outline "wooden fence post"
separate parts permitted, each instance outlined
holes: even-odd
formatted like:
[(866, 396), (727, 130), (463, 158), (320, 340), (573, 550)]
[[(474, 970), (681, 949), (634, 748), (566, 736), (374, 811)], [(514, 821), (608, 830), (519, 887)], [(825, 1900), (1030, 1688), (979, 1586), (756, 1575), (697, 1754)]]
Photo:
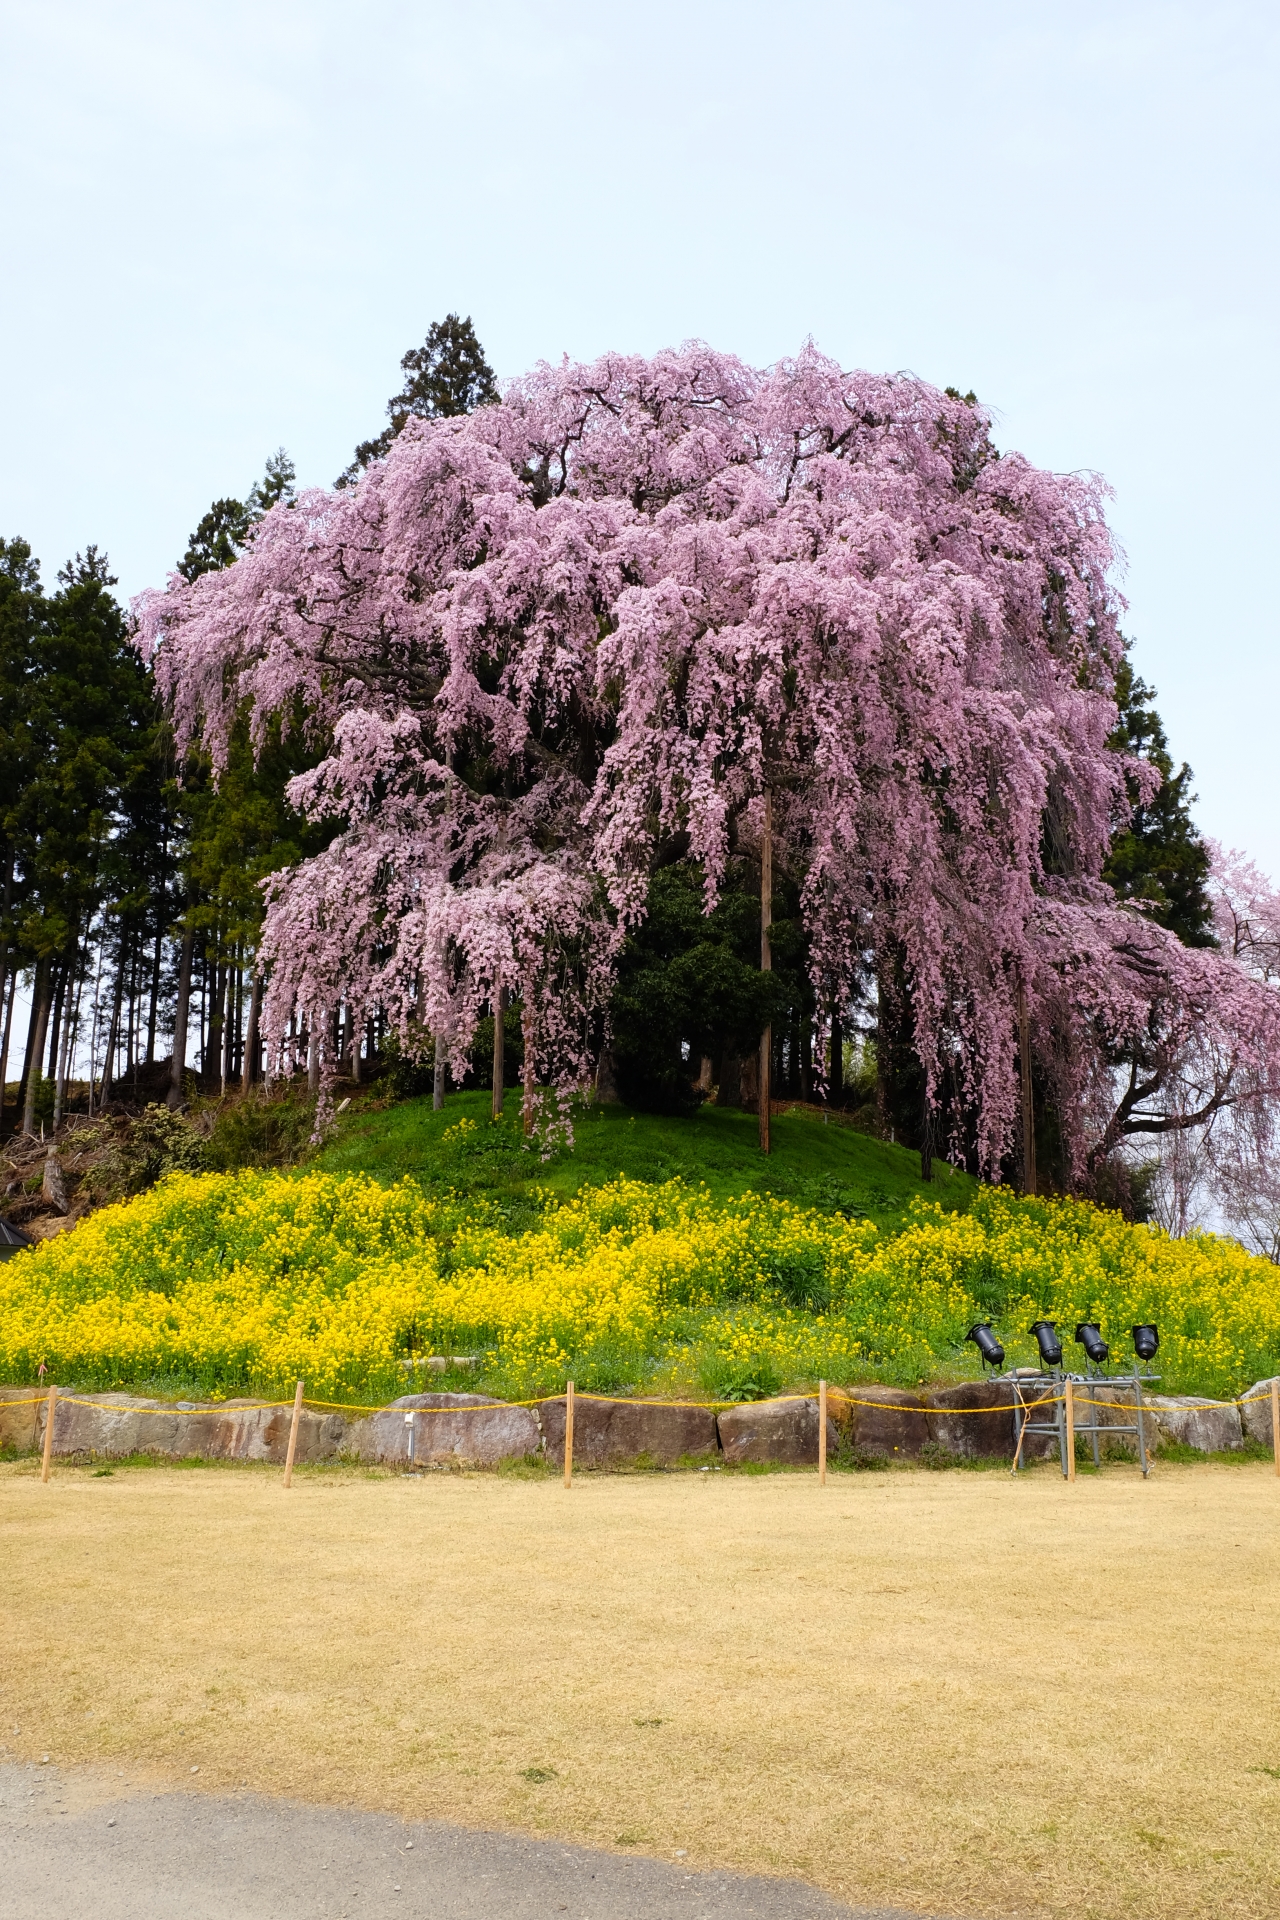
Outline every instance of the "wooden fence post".
[(1270, 1392), (1273, 1439), (1273, 1449), (1276, 1475), (1280, 1477), (1280, 1380), (1272, 1379)]
[(285, 1468), (284, 1483), (285, 1489), (290, 1488), (295, 1459), (304, 1389), (304, 1380), (298, 1379), (296, 1388)]
[(46, 1432), (44, 1439), (42, 1471), (42, 1482), (47, 1483), (50, 1477), (55, 1416), (57, 1400), (57, 1385), (50, 1385), (47, 1404)]
[(827, 1469), (827, 1384), (824, 1378), (819, 1384), (818, 1476), (820, 1485), (825, 1486)]
[(564, 1455), (564, 1487), (569, 1488), (572, 1482), (573, 1448), (574, 1436), (574, 1383), (569, 1379), (566, 1391)]
[(1067, 1455), (1066, 1468), (1066, 1478), (1073, 1483), (1076, 1477), (1074, 1393), (1074, 1382), (1068, 1378), (1064, 1383), (1065, 1397), (1065, 1442)]

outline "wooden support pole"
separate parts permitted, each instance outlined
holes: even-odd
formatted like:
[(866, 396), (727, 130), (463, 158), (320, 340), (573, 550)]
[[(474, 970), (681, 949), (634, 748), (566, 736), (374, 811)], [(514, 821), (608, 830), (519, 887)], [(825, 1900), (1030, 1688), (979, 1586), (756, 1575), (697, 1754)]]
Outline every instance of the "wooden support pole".
[(1280, 1380), (1272, 1379), (1270, 1393), (1272, 1421), (1273, 1447), (1276, 1475), (1280, 1478)]
[(825, 1380), (820, 1380), (819, 1385), (818, 1411), (819, 1415), (818, 1446), (818, 1470), (819, 1484), (825, 1487), (827, 1471), (827, 1384)]
[[(770, 934), (772, 899), (772, 824), (771, 791), (766, 787), (764, 794), (764, 819), (761, 853), (761, 970), (767, 974), (772, 970)], [(760, 1150), (767, 1155), (771, 1153), (771, 1092), (772, 1030), (770, 1025), (765, 1028), (761, 1041), (758, 1080), (759, 1140)]]
[(304, 1388), (304, 1380), (298, 1379), (296, 1386), (285, 1468), (284, 1485), (286, 1489), (290, 1487), (295, 1460)]
[(572, 1479), (574, 1429), (574, 1383), (569, 1379), (566, 1390), (564, 1456), (564, 1485), (566, 1489), (571, 1487)]
[(47, 1483), (50, 1477), (53, 1439), (57, 1397), (57, 1387), (53, 1384), (49, 1389), (47, 1405), (46, 1428), (44, 1440), (41, 1482)]
[(1069, 1378), (1064, 1384), (1065, 1398), (1065, 1443), (1067, 1456), (1066, 1465), (1066, 1478), (1073, 1483), (1076, 1477), (1075, 1440), (1074, 1384)]
[(536, 1096), (536, 1084), (534, 1070), (534, 1029), (532, 984), (528, 983), (525, 990), (522, 1026), (523, 1060), (523, 1090), (522, 1123), (524, 1137), (531, 1137), (534, 1131)]
[(505, 1077), (504, 1045), (505, 1041), (504, 1018), (506, 1003), (506, 988), (500, 988), (494, 999), (494, 1031), (492, 1085), (492, 1118), (497, 1120), (502, 1118), (503, 1112)]
[(1035, 1195), (1037, 1187), (1035, 1154), (1034, 1121), (1029, 1024), (1025, 987), (1020, 978), (1018, 987), (1017, 1008), (1019, 1039), (1021, 1098), (1022, 1160), (1022, 1188), (1024, 1195)]

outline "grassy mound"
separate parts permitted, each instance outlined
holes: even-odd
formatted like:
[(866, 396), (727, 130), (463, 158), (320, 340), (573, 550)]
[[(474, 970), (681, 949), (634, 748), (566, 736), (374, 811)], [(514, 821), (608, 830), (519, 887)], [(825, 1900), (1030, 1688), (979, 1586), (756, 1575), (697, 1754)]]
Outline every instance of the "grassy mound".
[[(59, 1380), (104, 1388), (161, 1381), (199, 1392), (282, 1391), (302, 1376), (313, 1398), (387, 1398), (404, 1389), (406, 1366), (429, 1355), (479, 1354), (482, 1366), (465, 1380), (514, 1398), (555, 1391), (571, 1376), (582, 1389), (750, 1397), (817, 1380), (915, 1382), (977, 1370), (963, 1334), (976, 1317), (991, 1315), (1015, 1360), (1032, 1358), (1031, 1320), (1096, 1318), (1119, 1344), (1134, 1321), (1158, 1321), (1166, 1386), (1229, 1395), (1273, 1368), (1280, 1357), (1280, 1289), (1274, 1267), (1211, 1235), (1180, 1242), (1079, 1201), (1021, 1201), (1006, 1192), (979, 1188), (963, 1213), (916, 1194), (888, 1231), (851, 1208), (803, 1206), (775, 1194), (619, 1178), (569, 1194), (538, 1190), (514, 1128), (478, 1121), (456, 1107), (437, 1133), (432, 1184), (318, 1167), (301, 1173), (175, 1174), (144, 1196), (109, 1209), (0, 1268), (0, 1379), (31, 1380), (43, 1358)], [(630, 1129), (626, 1120), (600, 1123), (597, 1166)], [(369, 1152), (370, 1134), (354, 1128), (328, 1154)]]
[[(590, 1108), (575, 1115), (573, 1144), (545, 1160), (520, 1137), (518, 1093), (508, 1092), (501, 1125), (491, 1121), (491, 1096), (487, 1093), (452, 1094), (438, 1114), (426, 1098), (339, 1115), (334, 1137), (310, 1163), (326, 1171), (367, 1173), (381, 1179), (409, 1176), (431, 1191), (482, 1195), (500, 1200), (515, 1218), (532, 1218), (547, 1193), (563, 1198), (622, 1177), (654, 1184), (679, 1179), (722, 1200), (750, 1192), (786, 1200), (808, 1209), (874, 1221), (882, 1230), (901, 1226), (914, 1199), (927, 1195), (949, 1210), (966, 1206), (978, 1183), (939, 1162), (929, 1187), (920, 1181), (919, 1155), (878, 1140), (811, 1110), (795, 1110), (773, 1119), (771, 1156), (760, 1154), (756, 1116), (708, 1106), (689, 1119), (637, 1114), (616, 1106)], [(457, 1133), (461, 1118), (475, 1124), (469, 1132)]]

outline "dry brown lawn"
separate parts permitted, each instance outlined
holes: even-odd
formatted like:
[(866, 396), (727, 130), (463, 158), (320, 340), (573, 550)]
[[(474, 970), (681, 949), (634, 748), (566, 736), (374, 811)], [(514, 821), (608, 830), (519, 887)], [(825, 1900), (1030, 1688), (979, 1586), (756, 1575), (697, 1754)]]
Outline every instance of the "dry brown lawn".
[(0, 1468), (0, 1742), (22, 1756), (125, 1768), (131, 1780), (259, 1791), (643, 1850), (698, 1864), (801, 1875), (842, 1897), (963, 1916), (1274, 1916), (1280, 1909), (1280, 1484), (1266, 1465), (1158, 1467), (1147, 1485), (1122, 1466), (1068, 1487), (1047, 1467), (1025, 1475), (903, 1472), (837, 1477), (821, 1492), (810, 1475), (580, 1477), (568, 1494), (554, 1479), (301, 1473), (286, 1495), (277, 1470), (57, 1470), (48, 1487), (27, 1461)]

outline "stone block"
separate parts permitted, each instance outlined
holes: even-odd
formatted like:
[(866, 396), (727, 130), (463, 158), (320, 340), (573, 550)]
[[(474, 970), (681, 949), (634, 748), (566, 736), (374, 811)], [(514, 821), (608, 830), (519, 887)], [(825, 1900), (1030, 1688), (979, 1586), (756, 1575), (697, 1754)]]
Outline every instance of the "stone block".
[[(645, 1459), (655, 1464), (672, 1465), (685, 1455), (704, 1454), (718, 1450), (715, 1413), (706, 1408), (637, 1400), (614, 1400), (575, 1395), (574, 1464), (597, 1469)], [(561, 1396), (540, 1402), (537, 1409), (545, 1452), (550, 1461), (563, 1466), (566, 1400)]]
[[(59, 1400), (56, 1410), (53, 1451), (56, 1456), (89, 1453), (108, 1458), (144, 1453), (180, 1458), (238, 1459), (284, 1463), (292, 1415), (292, 1406), (269, 1406), (259, 1402), (167, 1403), (121, 1394), (107, 1393)], [(302, 1410), (296, 1458), (301, 1462), (335, 1457), (346, 1429), (341, 1415)], [(43, 1445), (46, 1408), (38, 1408), (37, 1444)]]
[[(293, 1407), (243, 1406), (223, 1405), (180, 1414), (173, 1451), (180, 1457), (256, 1460), (283, 1464), (286, 1457)], [(339, 1451), (346, 1433), (346, 1422), (340, 1413), (302, 1409), (299, 1420), (296, 1462), (301, 1464), (335, 1458)]]
[[(922, 1395), (927, 1411), (928, 1436), (933, 1443), (962, 1458), (1014, 1457), (1013, 1386), (1006, 1380), (980, 1380)], [(1041, 1436), (1029, 1436), (1023, 1453), (1038, 1452)], [(1034, 1414), (1036, 1420), (1052, 1417), (1050, 1408)], [(1052, 1448), (1057, 1444), (1049, 1439), (1047, 1443)]]
[(1269, 1446), (1273, 1445), (1272, 1410), (1270, 1395), (1273, 1377), (1269, 1377), (1248, 1388), (1242, 1398), (1243, 1403), (1239, 1409), (1243, 1433), (1246, 1438)]
[[(726, 1464), (784, 1464), (817, 1467), (819, 1409), (815, 1398), (787, 1397), (741, 1404), (718, 1414), (717, 1427)], [(839, 1427), (828, 1411), (827, 1456), (834, 1459), (839, 1443)]]
[(365, 1460), (405, 1467), (411, 1463), (417, 1466), (495, 1466), (504, 1460), (521, 1458), (540, 1449), (541, 1435), (537, 1418), (532, 1408), (511, 1406), (487, 1396), (471, 1394), (424, 1393), (404, 1396), (387, 1409), (351, 1421), (342, 1442), (341, 1452)]
[(846, 1389), (828, 1388), (828, 1414), (835, 1421), (843, 1438), (854, 1450), (893, 1459), (915, 1459), (930, 1435), (923, 1401), (918, 1395), (879, 1385), (859, 1385)]
[(1217, 1402), (1195, 1396), (1152, 1396), (1147, 1402), (1155, 1411), (1162, 1438), (1178, 1442), (1202, 1452), (1235, 1451), (1244, 1444), (1240, 1409), (1232, 1404)]
[[(1148, 1451), (1153, 1451), (1161, 1439), (1178, 1442), (1203, 1452), (1234, 1451), (1243, 1445), (1242, 1411), (1233, 1405), (1194, 1396), (1163, 1396), (1143, 1393)], [(1135, 1399), (1133, 1387), (1122, 1382), (1087, 1382), (1076, 1386), (1077, 1402), (1096, 1402), (1097, 1419), (1103, 1426), (1135, 1424)], [(1136, 1449), (1137, 1435), (1128, 1433), (1117, 1437), (1123, 1444)], [(1099, 1436), (1105, 1448), (1105, 1436)]]

